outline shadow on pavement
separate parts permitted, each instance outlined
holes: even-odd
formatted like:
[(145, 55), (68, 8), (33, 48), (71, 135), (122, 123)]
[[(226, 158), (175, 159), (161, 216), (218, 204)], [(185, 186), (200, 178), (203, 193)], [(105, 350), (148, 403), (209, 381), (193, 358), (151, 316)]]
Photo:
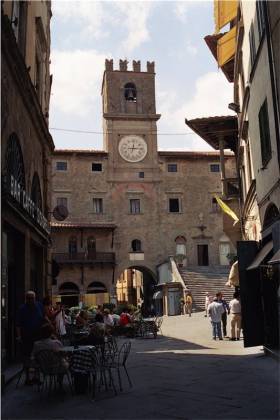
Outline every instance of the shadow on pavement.
[(252, 355), (231, 356), (211, 354), (183, 354), (183, 350), (211, 349), (189, 342), (162, 336), (157, 339), (133, 339), (131, 352), (128, 362), (129, 371), (133, 384), (133, 388), (129, 388), (125, 377), (123, 377), (124, 391), (115, 397), (111, 391), (99, 393), (95, 402), (91, 401), (89, 395), (71, 396), (69, 392), (50, 396), (39, 394), (35, 388), (22, 386), (15, 390), (15, 383), (11, 384), (2, 398), (2, 419), (156, 419), (275, 419), (279, 418), (279, 367), (276, 361), (269, 358)]

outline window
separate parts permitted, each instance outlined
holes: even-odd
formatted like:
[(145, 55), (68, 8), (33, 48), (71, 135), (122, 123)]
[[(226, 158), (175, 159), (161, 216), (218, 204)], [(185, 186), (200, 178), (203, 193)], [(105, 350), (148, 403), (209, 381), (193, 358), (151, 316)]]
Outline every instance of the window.
[(144, 178), (144, 172), (139, 172), (139, 178)]
[(177, 164), (168, 164), (168, 172), (177, 172)]
[(140, 212), (140, 199), (130, 199), (130, 213), (133, 214), (139, 214)]
[(269, 123), (268, 114), (267, 101), (266, 99), (260, 109), (258, 117), (259, 119), (260, 138), (261, 146), (262, 163), (264, 167), (265, 166), (271, 158), (271, 145), (270, 136)]
[(265, 29), (265, 25), (264, 6), (264, 2), (259, 0), (257, 0), (256, 4), (257, 10), (257, 17), (259, 36), (260, 41), (261, 39)]
[(42, 67), (41, 60), (37, 54), (36, 53), (35, 64), (35, 87), (38, 97), (40, 103), (41, 103), (42, 95)]
[(97, 214), (99, 214), (103, 213), (103, 199), (101, 198), (93, 198), (93, 212)]
[(254, 30), (254, 26), (252, 21), (249, 33), (250, 52), (251, 69), (253, 66), (255, 61), (256, 55), (255, 39)]
[(177, 198), (173, 198), (169, 199), (169, 212), (178, 212), (180, 211), (179, 204), (179, 199)]
[(92, 163), (92, 171), (95, 172), (101, 172), (102, 170), (102, 164), (100, 163)]
[(87, 240), (87, 250), (88, 258), (91, 259), (95, 259), (96, 255), (96, 241), (94, 237), (89, 237)]
[(133, 252), (141, 252), (141, 241), (137, 239), (133, 240), (131, 243), (131, 247)]
[(219, 206), (217, 201), (215, 197), (213, 197), (212, 200), (212, 212), (217, 213), (219, 210)]
[(56, 170), (59, 171), (67, 171), (67, 162), (56, 162)]
[(70, 237), (68, 247), (69, 245), (69, 253), (70, 255), (74, 255), (77, 254), (77, 238), (75, 236), (71, 236), (73, 237)]
[(63, 206), (67, 208), (68, 203), (68, 199), (65, 197), (58, 197), (57, 200), (57, 206)]
[(134, 83), (127, 83), (124, 87), (124, 94), (126, 101), (132, 102), (136, 102), (137, 98), (137, 92), (136, 87)]
[(220, 165), (218, 164), (210, 164), (210, 172), (220, 172)]

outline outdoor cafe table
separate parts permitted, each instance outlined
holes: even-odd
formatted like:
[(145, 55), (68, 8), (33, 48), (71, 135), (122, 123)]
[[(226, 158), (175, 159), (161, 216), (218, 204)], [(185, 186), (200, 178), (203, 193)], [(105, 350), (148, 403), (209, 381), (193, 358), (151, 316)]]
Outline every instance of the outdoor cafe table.
[(59, 351), (66, 353), (72, 353), (76, 351), (91, 350), (95, 349), (95, 346), (89, 345), (80, 345), (78, 346), (66, 346), (62, 347)]

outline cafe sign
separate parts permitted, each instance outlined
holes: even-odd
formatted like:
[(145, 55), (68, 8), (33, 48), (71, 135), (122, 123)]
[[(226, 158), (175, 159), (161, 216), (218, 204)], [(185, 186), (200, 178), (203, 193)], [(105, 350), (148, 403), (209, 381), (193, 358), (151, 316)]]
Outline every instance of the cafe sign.
[(17, 181), (12, 174), (10, 176), (10, 182), (9, 191), (11, 195), (19, 204), (29, 215), (41, 228), (49, 234), (50, 230), (48, 221), (43, 214), (30, 197)]

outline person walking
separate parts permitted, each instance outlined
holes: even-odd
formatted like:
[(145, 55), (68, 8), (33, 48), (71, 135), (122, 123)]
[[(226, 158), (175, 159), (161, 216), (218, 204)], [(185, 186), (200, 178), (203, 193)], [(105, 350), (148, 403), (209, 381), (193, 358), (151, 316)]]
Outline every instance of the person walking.
[(218, 302), (222, 303), (224, 308), (224, 312), (222, 314), (222, 319), (221, 317), (222, 323), (223, 337), (227, 337), (227, 315), (229, 312), (229, 306), (227, 302), (223, 297), (222, 291), (217, 294), (218, 300)]
[(188, 314), (190, 318), (191, 317), (192, 309), (192, 304), (193, 302), (192, 297), (190, 292), (188, 292), (186, 296), (186, 314)]
[(239, 294), (240, 293), (236, 292), (233, 294), (233, 298), (230, 302), (229, 305), (231, 317), (231, 336), (230, 340), (233, 341), (238, 340), (240, 339), (241, 323), (241, 318), (242, 320), (241, 313), (241, 306)]
[(222, 303), (218, 301), (218, 293), (215, 298), (208, 308), (208, 314), (211, 320), (212, 328), (212, 335), (214, 340), (216, 340), (216, 338), (219, 338), (219, 340), (223, 340), (222, 336), (221, 325), (221, 320), (222, 314), (224, 311), (224, 307)]
[(212, 300), (212, 299), (207, 291), (205, 294), (205, 315), (203, 316), (207, 317), (208, 315), (208, 308)]
[(35, 292), (30, 290), (26, 292), (25, 299), (25, 304), (21, 305), (18, 311), (16, 321), (16, 330), (17, 340), (20, 341), (23, 360), (23, 364), (25, 371), (26, 376), (25, 385), (31, 385), (34, 383), (30, 378), (30, 359), (32, 352), (35, 339), (36, 340), (38, 332), (40, 328), (43, 324), (45, 320), (44, 310), (41, 302), (36, 301), (36, 296)]

